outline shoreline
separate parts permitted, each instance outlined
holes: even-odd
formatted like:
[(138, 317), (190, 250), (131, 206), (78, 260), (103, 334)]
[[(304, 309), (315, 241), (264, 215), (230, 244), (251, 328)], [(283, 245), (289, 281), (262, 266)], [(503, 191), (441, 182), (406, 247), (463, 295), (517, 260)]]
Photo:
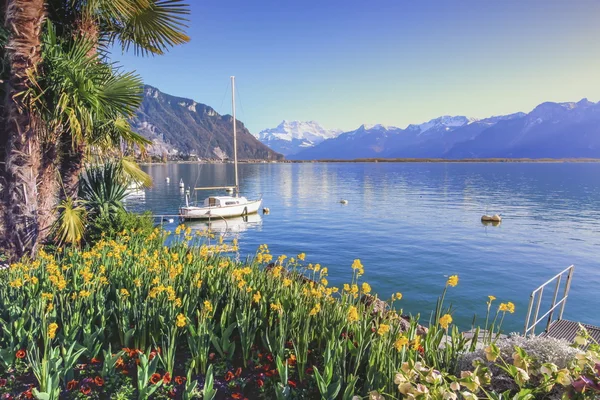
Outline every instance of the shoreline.
[[(243, 164), (293, 164), (316, 163), (414, 163), (600, 163), (600, 159), (596, 158), (559, 158), (561, 159), (547, 158), (534, 159), (528, 158), (483, 158), (461, 159), (420, 158), (360, 158), (358, 159), (331, 159), (309, 160), (282, 160), (278, 161), (258, 160), (239, 160), (238, 163)], [(138, 162), (139, 165), (156, 165), (179, 164), (233, 164), (233, 162), (211, 161), (197, 162), (199, 161), (189, 161), (175, 160), (164, 162)]]

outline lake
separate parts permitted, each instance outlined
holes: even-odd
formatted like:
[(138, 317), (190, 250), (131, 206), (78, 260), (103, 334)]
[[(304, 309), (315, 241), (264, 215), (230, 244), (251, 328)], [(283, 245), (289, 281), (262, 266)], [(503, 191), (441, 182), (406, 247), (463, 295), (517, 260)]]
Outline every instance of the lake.
[[(365, 267), (365, 279), (379, 295), (386, 298), (398, 291), (403, 293), (402, 305), (405, 312), (422, 313), (422, 318), (428, 319), (448, 275), (458, 274), (461, 282), (446, 295), (454, 308), (454, 321), (468, 329), (475, 313), (480, 324), (485, 316), (487, 295), (495, 295), (499, 301), (514, 301), (517, 311), (506, 318), (504, 327), (507, 332), (522, 331), (530, 292), (570, 264), (575, 264), (574, 278), (564, 317), (599, 325), (600, 290), (600, 164), (585, 163), (308, 163), (304, 164), (240, 164), (241, 193), (251, 199), (262, 194), (265, 207), (270, 207), (270, 214), (253, 216), (248, 222), (237, 220), (215, 223), (213, 229), (227, 231), (228, 238), (239, 237), (241, 256), (252, 255), (260, 244), (267, 243), (274, 255), (306, 253), (306, 261), (328, 267), (330, 284), (338, 286), (350, 280), (352, 260), (359, 257)], [(136, 211), (149, 210), (156, 214), (175, 214), (186, 199), (177, 186), (181, 178), (187, 186), (220, 186), (233, 183), (233, 164), (168, 164), (143, 167), (154, 178), (154, 187), (127, 199), (128, 208)], [(501, 213), (503, 220), (499, 226), (484, 226), (479, 219), (486, 213)], [(203, 229), (207, 226), (196, 221), (192, 227)], [(199, 198), (215, 193), (199, 192)], [(349, 200), (347, 205), (340, 204), (340, 199)], [(175, 229), (176, 221), (166, 228)]]

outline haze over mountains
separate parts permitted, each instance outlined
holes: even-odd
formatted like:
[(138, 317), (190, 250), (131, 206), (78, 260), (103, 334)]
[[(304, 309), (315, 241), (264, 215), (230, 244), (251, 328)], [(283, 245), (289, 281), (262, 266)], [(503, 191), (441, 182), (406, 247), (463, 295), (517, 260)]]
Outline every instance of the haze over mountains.
[(556, 103), (548, 102), (542, 103), (529, 113), (518, 113), (481, 119), (470, 118), (463, 116), (442, 116), (421, 124), (411, 125), (403, 129), (398, 127), (378, 125), (363, 125), (353, 131), (343, 133), (336, 137), (287, 156), (291, 159), (303, 160), (322, 159), (394, 158), (446, 158), (450, 159), (473, 158), (600, 158), (600, 102), (596, 103), (584, 99), (578, 102)]

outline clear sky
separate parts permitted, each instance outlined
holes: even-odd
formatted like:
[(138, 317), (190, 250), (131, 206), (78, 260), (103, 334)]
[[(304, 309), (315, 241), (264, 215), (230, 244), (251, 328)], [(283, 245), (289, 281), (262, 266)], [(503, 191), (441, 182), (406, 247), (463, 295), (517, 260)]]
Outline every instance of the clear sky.
[(188, 0), (192, 6), (188, 32), (192, 42), (171, 50), (166, 56), (143, 58), (117, 52), (112, 57), (128, 69), (134, 69), (150, 84), (169, 94), (190, 98), (209, 105), (221, 113), (230, 113), (229, 76), (235, 74), (239, 96), (237, 117), (254, 133), (275, 126), (283, 120), (316, 120), (326, 127), (352, 130), (364, 123), (404, 126), (447, 114), (480, 117), (530, 110), (543, 101), (577, 101), (584, 97), (594, 101), (600, 100), (600, 0), (319, 0)]

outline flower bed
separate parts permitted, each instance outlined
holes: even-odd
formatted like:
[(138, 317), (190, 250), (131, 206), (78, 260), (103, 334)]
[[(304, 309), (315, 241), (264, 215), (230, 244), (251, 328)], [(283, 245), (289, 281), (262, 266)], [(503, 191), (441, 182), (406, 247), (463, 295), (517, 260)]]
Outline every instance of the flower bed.
[(460, 281), (456, 275), (448, 278), (426, 331), (413, 316), (408, 323), (395, 308), (403, 297), (399, 292), (388, 300), (389, 311), (374, 310), (376, 302), (360, 300), (371, 293), (371, 287), (360, 279), (365, 270), (358, 259), (352, 264), (352, 280), (340, 289), (327, 285), (327, 268), (305, 262), (305, 254), (274, 259), (266, 245), (262, 245), (254, 258), (242, 263), (222, 252), (236, 248), (236, 243), (207, 246), (206, 235), (179, 227), (169, 248), (164, 243), (168, 233), (157, 229), (149, 237), (126, 232), (112, 240), (102, 240), (87, 250), (68, 249), (50, 254), (41, 252), (36, 260), (18, 263), (0, 273), (0, 315), (3, 330), (0, 334), (0, 399), (37, 397), (41, 399), (110, 398), (123, 399), (140, 398), (326, 399), (387, 398), (506, 398), (496, 394), (491, 374), (499, 368), (510, 381), (509, 394), (523, 400), (557, 392), (592, 398), (598, 391), (598, 349), (595, 345), (558, 368), (551, 359), (539, 363), (517, 345), (509, 359), (495, 342), (505, 315), (515, 310), (510, 301), (496, 306), (492, 295), (487, 305), (485, 361), (473, 356), (465, 366), (465, 355), (476, 350), (476, 342), (463, 336), (452, 323), (451, 310), (444, 307), (446, 295)]

